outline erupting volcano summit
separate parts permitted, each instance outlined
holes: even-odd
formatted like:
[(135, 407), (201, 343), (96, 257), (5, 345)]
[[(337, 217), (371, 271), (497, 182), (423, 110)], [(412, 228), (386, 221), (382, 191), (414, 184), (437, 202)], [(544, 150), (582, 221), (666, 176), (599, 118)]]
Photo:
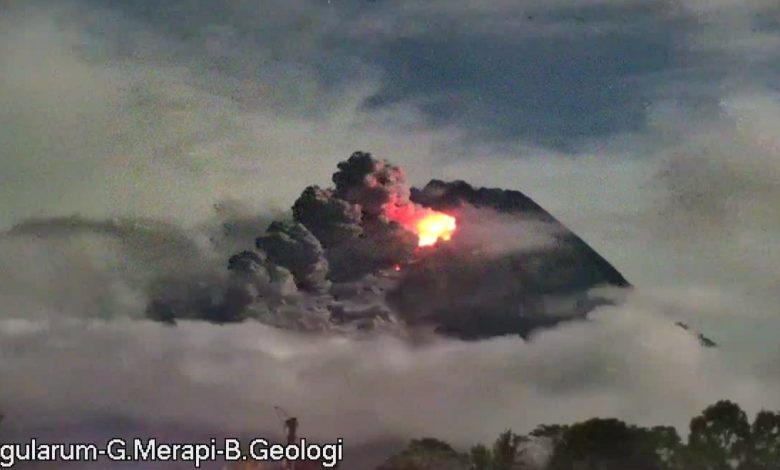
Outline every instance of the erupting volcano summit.
[(533, 201), (520, 192), (472, 187), (463, 181), (447, 183), (435, 179), (421, 189), (410, 189), (400, 168), (363, 152), (354, 152), (333, 175), (333, 188), (307, 187), (292, 207), (293, 221), (275, 221), (255, 241), (255, 247), (232, 256), (228, 263), (229, 275), (215, 292), (193, 299), (162, 295), (149, 306), (148, 313), (154, 318), (169, 320), (182, 317), (198, 317), (221, 323), (251, 318), (280, 327), (314, 330), (321, 329), (432, 328), (440, 333), (470, 339), (509, 334), (526, 335), (535, 329), (582, 316), (607, 300), (591, 293), (596, 286), (628, 287), (628, 283), (612, 265)]

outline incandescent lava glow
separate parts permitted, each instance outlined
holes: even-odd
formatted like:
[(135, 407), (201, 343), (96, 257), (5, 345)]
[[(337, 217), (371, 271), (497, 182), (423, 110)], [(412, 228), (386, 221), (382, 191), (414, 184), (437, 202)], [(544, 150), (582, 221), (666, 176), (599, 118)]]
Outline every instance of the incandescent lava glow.
[(389, 219), (398, 222), (407, 230), (417, 235), (418, 239), (418, 247), (426, 247), (435, 245), (439, 241), (449, 241), (457, 227), (456, 219), (453, 216), (414, 204), (406, 204), (402, 205), (390, 204), (386, 204), (383, 209), (384, 215)]
[(421, 218), (417, 221), (414, 227), (418, 237), (418, 247), (433, 246), (438, 240), (449, 241), (456, 228), (456, 219), (449, 215), (439, 212), (432, 211)]

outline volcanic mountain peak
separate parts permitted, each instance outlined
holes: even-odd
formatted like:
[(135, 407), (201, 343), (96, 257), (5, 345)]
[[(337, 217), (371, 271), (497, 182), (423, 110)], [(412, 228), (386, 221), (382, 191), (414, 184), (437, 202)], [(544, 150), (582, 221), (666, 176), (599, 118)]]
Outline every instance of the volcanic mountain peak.
[(410, 199), (417, 203), (440, 210), (461, 206), (464, 202), (477, 207), (488, 207), (503, 212), (531, 215), (543, 220), (553, 221), (555, 219), (535, 202), (521, 192), (494, 188), (475, 188), (463, 180), (458, 180), (451, 182), (446, 182), (433, 178), (422, 190), (412, 187)]
[[(608, 262), (593, 249), (540, 206), (521, 192), (491, 188), (475, 188), (463, 181), (447, 182), (432, 180), (422, 190), (412, 189), (411, 200), (424, 206), (458, 215), (463, 234), (456, 234), (452, 246), (442, 247), (423, 262), (409, 269), (388, 298), (409, 323), (435, 323), (441, 332), (469, 339), (514, 333), (525, 336), (537, 328), (552, 325), (567, 319), (580, 318), (596, 306), (612, 302), (607, 298), (594, 295), (592, 289), (599, 286), (630, 287), (628, 281)], [(518, 239), (514, 245), (504, 242), (505, 249), (492, 254), (482, 249), (475, 251), (461, 249), (464, 244), (478, 247), (493, 243), (492, 236)], [(471, 225), (488, 226), (487, 233), (480, 234), (470, 230), (471, 237), (465, 236)], [(540, 239), (540, 243), (523, 243), (535, 238)]]
[(620, 287), (630, 287), (629, 282), (607, 261), (586, 243), (529, 197), (519, 191), (494, 188), (475, 188), (461, 180), (448, 183), (434, 178), (421, 190), (411, 188), (411, 201), (439, 210), (451, 210), (464, 204), (483, 209), (492, 209), (500, 213), (510, 214), (529, 219), (534, 219), (557, 228), (557, 237), (561, 245), (560, 249), (571, 249), (576, 256), (570, 260), (583, 265), (584, 270), (592, 270), (591, 276), (585, 282), (591, 285), (605, 284)]
[(464, 181), (446, 182), (434, 179), (421, 189), (408, 188), (403, 170), (366, 152), (354, 152), (333, 174), (334, 188), (307, 187), (293, 205), (293, 221), (274, 222), (255, 240), (256, 251), (244, 251), (230, 258), (229, 274), (219, 299), (155, 299), (150, 306), (149, 316), (170, 321), (178, 317), (195, 317), (221, 322), (255, 319), (279, 327), (314, 330), (352, 328), (362, 329), (423, 327), (468, 340), (510, 334), (526, 336), (536, 329), (583, 317), (595, 307), (612, 301), (593, 292), (595, 287), (630, 287), (629, 283), (608, 261), (531, 199), (517, 191), (473, 187)]

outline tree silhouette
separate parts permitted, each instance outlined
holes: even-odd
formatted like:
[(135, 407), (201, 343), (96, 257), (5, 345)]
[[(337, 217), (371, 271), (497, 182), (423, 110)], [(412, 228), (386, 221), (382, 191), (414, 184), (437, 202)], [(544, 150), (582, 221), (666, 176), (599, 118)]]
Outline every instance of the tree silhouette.
[(651, 430), (628, 425), (618, 419), (601, 419), (597, 418), (573, 425), (563, 432), (563, 436), (554, 449), (547, 470), (622, 470), (626, 469), (639, 470), (667, 470), (675, 459), (668, 460), (659, 449), (664, 448), (670, 456), (678, 454), (679, 438), (672, 428), (655, 428)]
[(720, 401), (704, 410), (702, 414), (692, 419), (690, 425), (690, 434), (684, 460), (685, 468), (692, 470), (732, 470), (736, 468), (740, 468), (748, 463), (748, 455), (751, 430), (746, 414), (737, 404), (729, 401)]
[(670, 426), (656, 426), (646, 431), (645, 432), (643, 442), (648, 447), (644, 452), (651, 452), (656, 460), (658, 468), (669, 469), (681, 469), (684, 449), (681, 439), (675, 428)]
[(507, 430), (500, 435), (493, 445), (492, 456), (493, 454), (493, 465), (492, 470), (513, 470), (521, 468), (522, 464), (522, 460), (523, 450), (521, 446), (528, 441), (527, 437), (515, 434), (511, 430)]
[(569, 427), (564, 425), (552, 424), (554, 425), (538, 425), (529, 435), (538, 439), (543, 439), (549, 442), (551, 449), (559, 445)]
[(485, 445), (479, 444), (471, 448), (470, 457), (472, 470), (492, 470), (493, 463), (492, 459), (492, 455)]
[[(705, 409), (691, 420), (688, 442), (684, 444), (675, 428), (668, 426), (638, 427), (613, 418), (606, 419), (596, 418), (570, 425), (540, 425), (526, 437), (508, 430), (502, 433), (490, 447), (481, 444), (473, 447), (468, 455), (459, 454), (447, 444), (433, 439), (413, 441), (409, 448), (389, 461), (395, 465), (381, 467), (382, 470), (468, 469), (473, 470), (730, 470), (780, 470), (780, 413), (768, 411), (759, 412), (751, 425), (745, 413), (737, 404), (727, 401), (720, 401)], [(534, 446), (541, 443), (550, 449), (550, 456), (546, 463), (533, 466), (528, 454), (532, 441)]]
[(490, 450), (483, 445), (478, 445), (472, 448), (470, 453), (471, 463), (472, 470), (521, 470), (527, 468), (524, 457), (524, 445), (530, 440), (526, 436), (515, 434), (511, 430), (507, 430), (498, 436)]
[(417, 440), (412, 440), (407, 449), (392, 457), (377, 470), (438, 470), (442, 469), (461, 470), (470, 470), (469, 456), (457, 452), (448, 443), (432, 438), (425, 438)]
[(751, 433), (748, 453), (746, 457), (746, 461), (740, 468), (740, 470), (770, 470), (777, 469), (780, 464), (780, 413), (766, 411), (762, 411), (757, 414), (751, 427)]

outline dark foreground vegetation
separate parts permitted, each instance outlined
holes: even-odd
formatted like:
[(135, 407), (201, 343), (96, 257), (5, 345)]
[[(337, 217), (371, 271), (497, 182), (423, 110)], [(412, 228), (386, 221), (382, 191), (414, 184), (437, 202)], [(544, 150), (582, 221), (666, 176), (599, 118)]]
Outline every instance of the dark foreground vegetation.
[(750, 423), (745, 412), (736, 404), (729, 401), (719, 401), (691, 420), (688, 441), (684, 442), (673, 427), (661, 426), (646, 428), (631, 425), (616, 419), (597, 418), (570, 425), (542, 425), (527, 435), (519, 435), (509, 431), (503, 432), (491, 446), (476, 445), (468, 452), (458, 452), (445, 442), (432, 438), (413, 440), (405, 450), (389, 459), (379, 470), (728, 470), (780, 470), (780, 412), (761, 411)]

